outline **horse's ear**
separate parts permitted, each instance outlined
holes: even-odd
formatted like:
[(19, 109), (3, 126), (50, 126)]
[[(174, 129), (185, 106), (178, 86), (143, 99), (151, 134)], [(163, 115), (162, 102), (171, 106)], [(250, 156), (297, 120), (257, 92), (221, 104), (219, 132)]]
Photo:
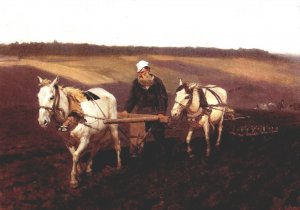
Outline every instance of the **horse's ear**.
[(58, 76), (52, 81), (51, 86), (57, 85), (59, 80), (59, 77)]
[(36, 77), (39, 79), (39, 83), (42, 83), (43, 81), (43, 79), (39, 76)]
[(183, 83), (181, 79), (180, 78), (179, 85), (180, 87)]

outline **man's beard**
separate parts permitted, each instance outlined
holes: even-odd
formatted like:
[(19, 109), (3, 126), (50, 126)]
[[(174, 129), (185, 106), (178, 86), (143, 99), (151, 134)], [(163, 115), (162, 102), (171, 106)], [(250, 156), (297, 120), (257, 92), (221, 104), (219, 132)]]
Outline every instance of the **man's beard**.
[(144, 75), (138, 77), (138, 81), (142, 86), (147, 87), (151, 86), (152, 85), (154, 80), (154, 76), (153, 75), (149, 73), (147, 73), (143, 74)]

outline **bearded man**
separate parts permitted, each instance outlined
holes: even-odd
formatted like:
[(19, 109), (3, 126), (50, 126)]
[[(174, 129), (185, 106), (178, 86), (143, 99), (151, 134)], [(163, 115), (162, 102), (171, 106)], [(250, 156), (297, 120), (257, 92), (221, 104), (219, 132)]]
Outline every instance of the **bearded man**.
[[(138, 114), (151, 114), (158, 115), (159, 118), (163, 118), (166, 113), (168, 104), (168, 96), (164, 85), (161, 79), (154, 75), (150, 71), (151, 69), (147, 61), (141, 60), (136, 64), (137, 70), (137, 78), (133, 82), (129, 97), (125, 105), (124, 110), (122, 113), (123, 116), (126, 116), (133, 111)], [(165, 136), (165, 124), (158, 121), (153, 122), (145, 122), (146, 131), (150, 130), (156, 142), (163, 144)]]

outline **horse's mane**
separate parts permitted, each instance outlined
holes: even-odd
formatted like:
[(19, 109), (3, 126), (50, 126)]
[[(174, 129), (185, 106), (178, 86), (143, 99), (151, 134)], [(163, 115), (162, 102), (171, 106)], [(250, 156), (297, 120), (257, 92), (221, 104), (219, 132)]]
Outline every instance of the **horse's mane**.
[(187, 85), (190, 89), (190, 87), (201, 86), (201, 84), (197, 82), (186, 82)]
[(200, 83), (194, 82), (185, 82), (177, 88), (176, 91), (177, 92), (183, 89), (185, 89), (186, 93), (191, 94), (191, 87), (201, 86), (200, 85)]
[[(81, 102), (85, 100), (86, 100), (86, 98), (83, 93), (83, 91), (77, 88), (71, 87), (65, 87), (59, 86), (59, 87), (66, 95), (69, 99), (77, 102)], [(40, 87), (51, 85), (52, 81), (48, 79), (43, 79), (39, 84)]]
[(39, 84), (40, 87), (46, 86), (51, 84), (51, 80), (47, 79), (43, 79)]
[(202, 85), (201, 83), (197, 82), (192, 82), (186, 81), (188, 82), (185, 82), (177, 88), (176, 92), (181, 90), (184, 89), (192, 89), (196, 87), (197, 88), (212, 88), (217, 86), (215, 85), (210, 84), (206, 85)]
[(63, 87), (63, 91), (67, 96), (68, 97), (69, 97), (78, 102), (82, 102), (82, 101), (86, 100), (86, 98), (83, 93), (83, 91), (77, 88), (71, 87), (65, 87), (64, 89)]

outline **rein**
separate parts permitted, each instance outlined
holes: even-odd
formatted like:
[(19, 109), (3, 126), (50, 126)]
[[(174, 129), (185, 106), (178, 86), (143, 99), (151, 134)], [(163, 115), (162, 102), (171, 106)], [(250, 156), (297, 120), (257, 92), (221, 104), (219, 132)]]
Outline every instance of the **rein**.
[[(93, 95), (92, 95), (88, 92), (84, 93), (92, 99), (92, 103), (97, 106), (99, 110), (100, 110), (104, 117), (98, 117), (86, 114), (83, 114), (83, 116), (88, 117), (95, 119), (95, 121), (94, 122), (98, 120), (105, 120), (107, 119), (105, 114), (99, 105), (96, 103), (94, 98)], [(100, 130), (91, 126), (91, 124), (93, 123), (84, 123), (82, 124), (90, 128), (97, 130)]]
[(182, 104), (182, 103), (175, 100), (175, 103), (180, 105), (180, 107), (185, 108), (189, 107), (191, 105), (192, 101), (192, 97), (191, 97), (187, 104), (187, 105)]
[(85, 116), (92, 117), (92, 118), (100, 120), (101, 119), (101, 120), (105, 120), (106, 119), (106, 115), (105, 114), (101, 108), (95, 101), (92, 95), (88, 92), (85, 93), (92, 98), (92, 103), (97, 106), (99, 110), (100, 110), (104, 117), (105, 118), (101, 118), (92, 116), (84, 114)]

